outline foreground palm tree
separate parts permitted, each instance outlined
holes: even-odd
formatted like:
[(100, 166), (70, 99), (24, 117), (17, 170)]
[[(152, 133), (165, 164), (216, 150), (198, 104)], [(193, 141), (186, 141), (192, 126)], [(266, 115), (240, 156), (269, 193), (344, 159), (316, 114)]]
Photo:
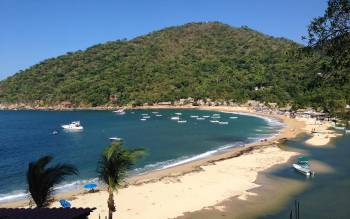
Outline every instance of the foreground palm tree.
[(28, 166), (27, 175), (28, 190), (33, 200), (38, 208), (43, 207), (47, 207), (52, 196), (52, 193), (54, 189), (54, 186), (58, 184), (63, 181), (65, 176), (70, 175), (77, 175), (78, 171), (73, 165), (65, 164), (57, 164), (48, 168), (47, 166), (53, 158), (52, 156), (44, 156), (34, 162), (30, 162)]
[(144, 155), (144, 149), (134, 149), (130, 150), (122, 147), (123, 143), (122, 141), (118, 141), (113, 143), (105, 148), (101, 156), (98, 167), (99, 177), (103, 182), (107, 184), (108, 188), (109, 197), (107, 202), (109, 211), (109, 219), (112, 219), (113, 214), (116, 210), (114, 202), (113, 192), (116, 191), (125, 177), (127, 172), (132, 166), (138, 158)]

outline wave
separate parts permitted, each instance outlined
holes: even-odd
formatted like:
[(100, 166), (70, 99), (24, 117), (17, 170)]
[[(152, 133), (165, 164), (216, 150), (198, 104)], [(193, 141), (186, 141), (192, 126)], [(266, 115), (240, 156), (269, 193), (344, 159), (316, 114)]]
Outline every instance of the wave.
[[(54, 187), (54, 194), (64, 193), (65, 192), (76, 191), (82, 188), (84, 184), (90, 183), (94, 183), (99, 184), (99, 182), (98, 178), (92, 178), (94, 179), (79, 180), (71, 182), (64, 182)], [(0, 194), (0, 203), (2, 202), (6, 202), (23, 200), (27, 197), (29, 197), (29, 193), (23, 190), (17, 190), (10, 193), (2, 194)]]
[(153, 164), (149, 164), (141, 168), (134, 169), (131, 173), (133, 175), (137, 175), (142, 174), (148, 171), (153, 171), (165, 169), (184, 164), (188, 163), (192, 161), (203, 159), (217, 153), (225, 151), (225, 150), (245, 144), (244, 142), (237, 142), (233, 144), (229, 144), (225, 145), (213, 150), (207, 151), (203, 153), (197, 155), (187, 156), (181, 156), (180, 158), (168, 160), (166, 161), (161, 161)]

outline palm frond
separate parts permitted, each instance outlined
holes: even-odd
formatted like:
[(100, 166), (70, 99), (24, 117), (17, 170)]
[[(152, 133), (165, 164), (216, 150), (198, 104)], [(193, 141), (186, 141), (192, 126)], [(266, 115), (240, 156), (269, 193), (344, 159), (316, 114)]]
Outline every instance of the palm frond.
[(54, 186), (58, 184), (64, 180), (65, 176), (72, 175), (77, 175), (78, 171), (73, 165), (65, 164), (58, 164), (54, 166), (48, 168), (46, 167), (50, 162), (53, 159), (52, 156), (45, 156), (34, 162), (30, 162), (28, 166), (27, 176), (28, 190), (34, 202), (36, 203), (37, 207), (46, 207), (49, 203), (50, 198), (51, 198)]

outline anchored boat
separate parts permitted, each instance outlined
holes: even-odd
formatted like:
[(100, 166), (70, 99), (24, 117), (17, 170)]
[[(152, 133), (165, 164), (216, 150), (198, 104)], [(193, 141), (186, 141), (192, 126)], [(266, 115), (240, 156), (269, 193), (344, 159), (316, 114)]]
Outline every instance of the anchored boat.
[(297, 163), (295, 163), (293, 164), (293, 168), (299, 172), (307, 176), (313, 176), (314, 174), (314, 173), (310, 168), (309, 164), (309, 160), (308, 157), (304, 156), (298, 158)]
[(69, 124), (64, 125), (60, 126), (64, 129), (69, 130), (76, 130), (78, 131), (83, 130), (83, 126), (81, 126), (80, 121), (74, 121)]

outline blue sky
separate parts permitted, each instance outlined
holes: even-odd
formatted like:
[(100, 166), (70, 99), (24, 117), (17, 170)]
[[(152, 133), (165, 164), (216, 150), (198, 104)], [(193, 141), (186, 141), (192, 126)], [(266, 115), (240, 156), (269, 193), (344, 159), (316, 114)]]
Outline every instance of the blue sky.
[(45, 59), (81, 49), (84, 49), (95, 44), (113, 40), (125, 38), (129, 39), (164, 27), (199, 21), (218, 21), (238, 27), (244, 25), (273, 36), (284, 37), (302, 43), (301, 36), (306, 34), (306, 27), (312, 18), (322, 15), (327, 5), (326, 0), (204, 0), (99, 0), (0, 0), (0, 80), (41, 61)]

